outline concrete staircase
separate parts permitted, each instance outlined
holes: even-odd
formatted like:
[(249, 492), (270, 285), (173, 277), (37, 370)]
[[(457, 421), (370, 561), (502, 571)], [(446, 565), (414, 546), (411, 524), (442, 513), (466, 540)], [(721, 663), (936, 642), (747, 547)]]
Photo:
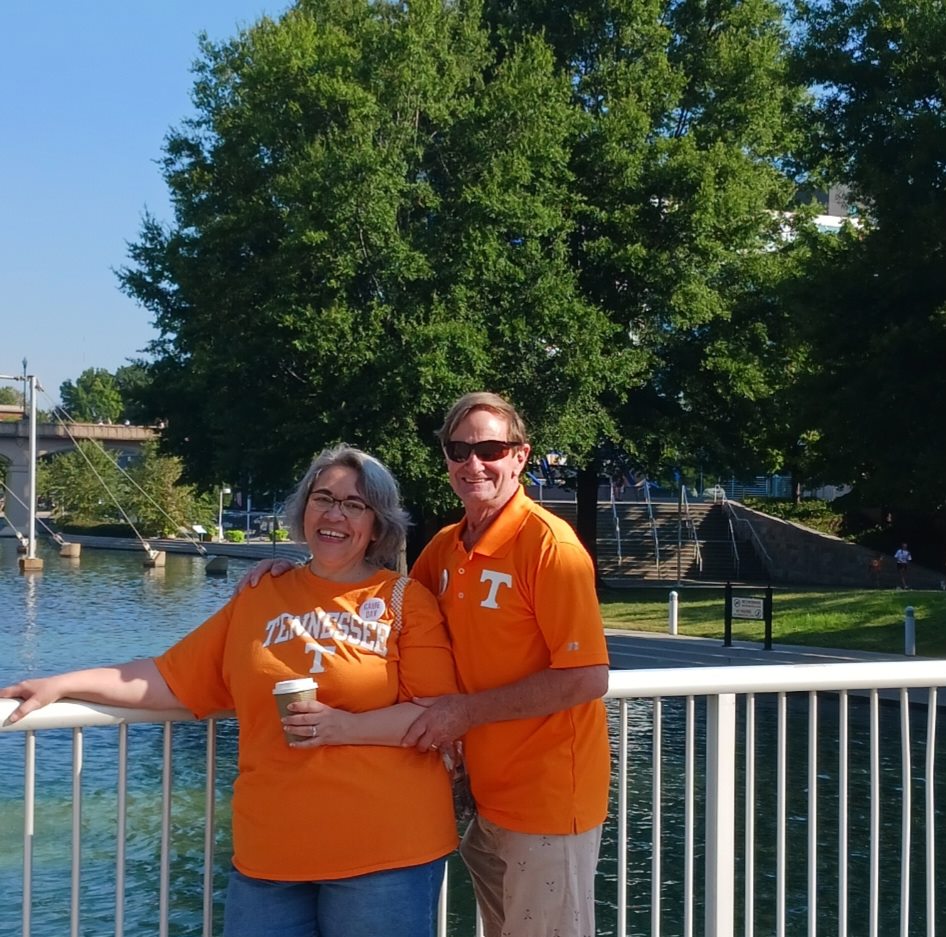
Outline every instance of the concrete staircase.
[[(737, 559), (729, 526), (722, 504), (691, 504), (688, 508), (693, 527), (692, 533), (685, 521), (681, 525), (676, 502), (656, 502), (652, 503), (653, 523), (645, 503), (618, 502), (614, 508), (607, 502), (598, 502), (597, 516), (598, 573), (604, 581), (616, 584), (686, 582), (722, 583), (727, 582), (768, 583), (766, 570), (748, 542), (736, 540)], [(573, 502), (545, 501), (542, 505), (575, 526), (578, 506)]]

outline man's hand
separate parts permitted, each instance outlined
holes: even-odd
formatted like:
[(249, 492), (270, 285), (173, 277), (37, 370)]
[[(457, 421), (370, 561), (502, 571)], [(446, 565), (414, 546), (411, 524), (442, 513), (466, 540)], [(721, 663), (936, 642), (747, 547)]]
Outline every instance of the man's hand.
[(414, 698), (412, 702), (423, 707), (425, 711), (418, 716), (404, 736), (403, 744), (408, 747), (415, 747), (422, 752), (426, 752), (432, 748), (447, 749), (455, 741), (463, 736), (473, 725), (468, 697), (462, 693), (430, 698)]
[(270, 558), (261, 560), (247, 571), (238, 582), (233, 593), (238, 594), (247, 587), (255, 588), (260, 582), (264, 576), (268, 574), (277, 577), (293, 569), (297, 564), (285, 558)]

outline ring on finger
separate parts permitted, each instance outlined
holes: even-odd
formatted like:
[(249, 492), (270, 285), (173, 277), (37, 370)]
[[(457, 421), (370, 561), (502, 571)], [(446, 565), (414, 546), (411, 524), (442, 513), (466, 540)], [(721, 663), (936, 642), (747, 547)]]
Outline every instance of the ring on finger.
[(313, 738), (317, 737), (318, 732), (317, 727), (316, 725), (312, 725), (311, 728), (311, 735)]

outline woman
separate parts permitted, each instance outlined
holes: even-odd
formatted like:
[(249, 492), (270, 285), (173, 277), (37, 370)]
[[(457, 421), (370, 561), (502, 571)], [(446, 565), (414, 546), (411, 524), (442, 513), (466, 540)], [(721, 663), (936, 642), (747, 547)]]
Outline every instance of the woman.
[[(419, 711), (410, 699), (456, 692), (452, 655), (436, 600), (422, 586), (387, 569), (398, 557), (407, 528), (395, 481), (380, 461), (344, 444), (317, 456), (286, 507), (292, 537), (306, 540), (313, 557), (308, 564), (241, 593), (160, 657), (26, 681), (0, 690), (0, 698), (22, 698), (10, 722), (63, 696), (114, 705), (161, 709), (182, 706), (201, 718), (223, 710), (235, 710), (239, 723), (239, 771), (232, 796), (234, 859), (225, 906), (224, 937), (429, 937), (434, 933), (437, 902), (446, 856), (457, 844), (449, 779), (437, 753), (426, 754), (396, 744)], [(297, 713), (280, 722), (272, 694), (275, 682), (303, 675), (316, 678), (320, 703), (292, 703)], [(322, 739), (315, 723), (319, 712), (325, 724)], [(298, 739), (287, 745), (283, 725)]]

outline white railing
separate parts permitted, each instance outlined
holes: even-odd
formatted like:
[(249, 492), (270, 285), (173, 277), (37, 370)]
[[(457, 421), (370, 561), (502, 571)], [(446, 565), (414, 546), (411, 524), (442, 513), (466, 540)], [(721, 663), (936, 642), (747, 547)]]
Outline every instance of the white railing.
[[(936, 931), (936, 798), (946, 782), (936, 763), (937, 687), (946, 685), (946, 661), (913, 660), (872, 663), (743, 666), (612, 671), (609, 690), (616, 786), (598, 890), (599, 906), (615, 917), (608, 933), (660, 935), (669, 915), (677, 916), (667, 933), (720, 937), (807, 934), (934, 936)], [(22, 936), (32, 937), (34, 824), (36, 808), (37, 736), (51, 729), (73, 729), (70, 906), (70, 934), (79, 935), (83, 821), (82, 800), (84, 730), (90, 726), (117, 725), (119, 770), (114, 868), (114, 934), (124, 934), (128, 746), (128, 725), (143, 722), (163, 723), (158, 899), (150, 934), (168, 935), (172, 902), (169, 863), (174, 790), (171, 757), (172, 723), (191, 719), (181, 712), (147, 712), (65, 702), (49, 706), (0, 733), (18, 734), (23, 742)], [(207, 734), (204, 806), (202, 934), (213, 934), (214, 800), (217, 732), (211, 720)], [(883, 781), (880, 764), (881, 741), (900, 752), (898, 778)], [(891, 881), (899, 884), (896, 927), (883, 918)], [(14, 739), (0, 737), (0, 763), (11, 772)], [(881, 702), (889, 699), (900, 726), (881, 726)], [(629, 922), (629, 889), (647, 917), (643, 924)], [(890, 841), (891, 806), (899, 807), (898, 851)], [(440, 936), (448, 934), (446, 894), (441, 901)], [(0, 700), (0, 724), (16, 704)], [(911, 711), (922, 713), (923, 732), (911, 725)], [(922, 790), (922, 808), (913, 809), (912, 791)], [(795, 846), (799, 824), (805, 828), (804, 846)], [(666, 845), (674, 829), (678, 834), (676, 850)], [(850, 906), (851, 889), (857, 889), (856, 916)], [(472, 922), (455, 933), (473, 934)], [(853, 719), (855, 707), (870, 718)], [(800, 702), (807, 713), (790, 715)], [(18, 899), (7, 893), (7, 907)], [(640, 832), (649, 826), (649, 843)]]

